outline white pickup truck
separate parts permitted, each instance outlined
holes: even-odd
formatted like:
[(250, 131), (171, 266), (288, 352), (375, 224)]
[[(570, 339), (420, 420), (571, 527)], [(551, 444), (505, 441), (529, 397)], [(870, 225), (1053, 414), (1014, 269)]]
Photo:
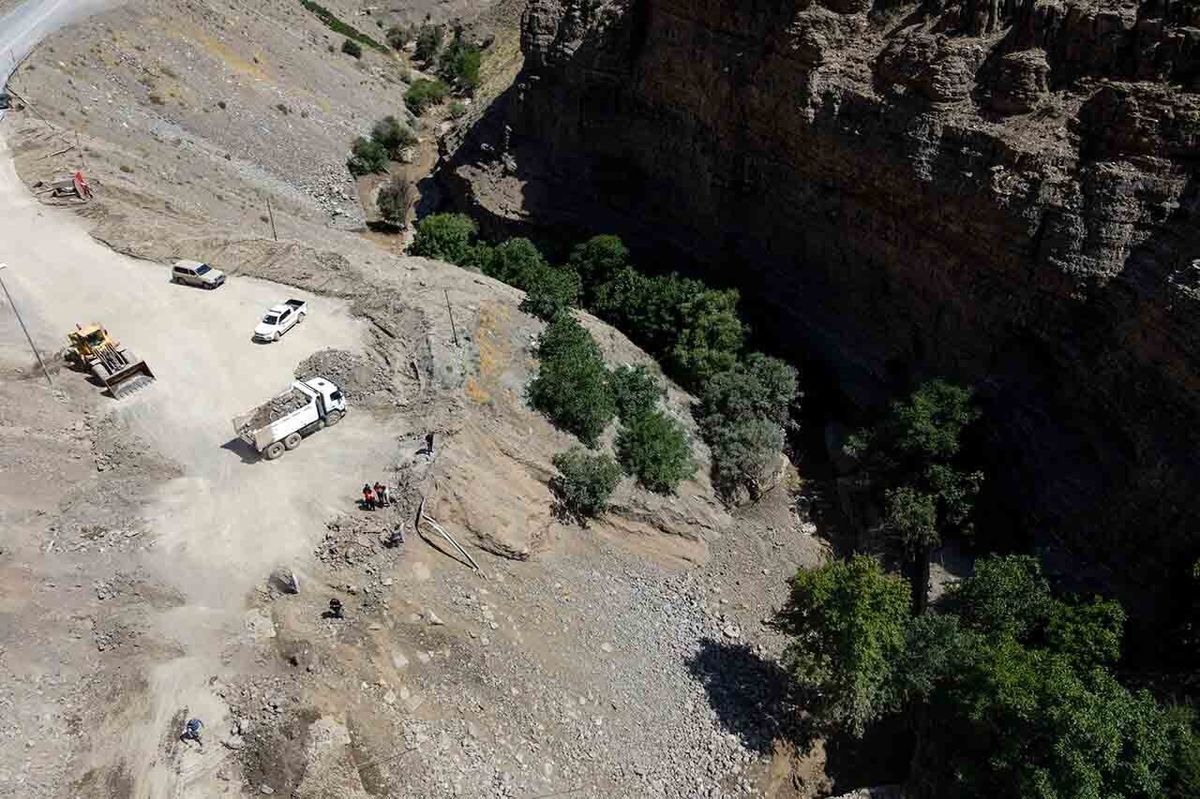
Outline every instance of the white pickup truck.
[(305, 301), (294, 299), (288, 299), (283, 303), (271, 307), (255, 329), (252, 338), (257, 341), (268, 342), (278, 341), (281, 336), (293, 327), (302, 322), (307, 313), (307, 306)]
[(271, 460), (298, 446), (303, 437), (315, 431), (338, 423), (348, 409), (342, 392), (338, 386), (323, 378), (317, 378), (294, 382), (287, 390), (249, 412), (232, 420), (236, 434), (265, 458)]

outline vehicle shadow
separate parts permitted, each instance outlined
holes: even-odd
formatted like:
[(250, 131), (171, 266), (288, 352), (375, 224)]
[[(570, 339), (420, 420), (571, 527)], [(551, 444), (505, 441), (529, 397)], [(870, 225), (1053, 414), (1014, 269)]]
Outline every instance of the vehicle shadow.
[(769, 755), (776, 740), (783, 739), (793, 742), (803, 751), (811, 741), (815, 733), (802, 710), (801, 698), (787, 674), (777, 663), (764, 659), (745, 644), (731, 644), (707, 638), (702, 640), (699, 651), (685, 662), (689, 672), (705, 688), (710, 706), (724, 729), (739, 736), (744, 746), (760, 754)]
[(235, 453), (241, 458), (242, 462), (248, 464), (257, 462), (261, 459), (259, 453), (239, 437), (235, 436), (220, 446), (223, 449)]

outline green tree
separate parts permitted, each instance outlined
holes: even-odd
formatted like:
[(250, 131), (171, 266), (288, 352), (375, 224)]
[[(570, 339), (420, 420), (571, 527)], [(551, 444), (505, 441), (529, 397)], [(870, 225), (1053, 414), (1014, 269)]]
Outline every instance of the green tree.
[(474, 241), (479, 229), (470, 217), (462, 214), (442, 213), (428, 216), (417, 223), (415, 239), (409, 249), (411, 254), (461, 264), (473, 253)]
[(527, 289), (533, 282), (540, 271), (547, 268), (548, 264), (535, 245), (528, 238), (512, 238), (495, 247), (489, 260), (483, 271), (488, 275), (518, 288)]
[(609, 498), (621, 479), (622, 473), (619, 464), (608, 454), (590, 454), (578, 446), (567, 451), (556, 454), (551, 461), (560, 474), (551, 480), (551, 487), (557, 497), (563, 513), (586, 525), (586, 519), (598, 517), (606, 510)]
[(380, 120), (373, 126), (371, 136), (372, 140), (384, 148), (392, 159), (398, 159), (405, 148), (413, 146), (418, 142), (415, 134), (408, 126), (401, 122), (394, 116), (389, 115)]
[(392, 177), (378, 192), (376, 204), (380, 214), (386, 221), (402, 226), (406, 222), (408, 210), (415, 196), (412, 184), (402, 177), (397, 175)]
[(737, 313), (738, 293), (732, 290), (726, 291), (705, 290), (681, 305), (678, 314), (681, 326), (670, 353), (670, 367), (686, 386), (694, 388), (702, 386), (713, 375), (733, 368), (736, 364), (744, 342), (745, 329)]
[(599, 348), (588, 332), (569, 314), (559, 314), (549, 324), (540, 339), (538, 351), (540, 362), (538, 373), (529, 386), (528, 397), (531, 405), (546, 415), (556, 426), (574, 434), (588, 447), (593, 448), (615, 413), (615, 405), (607, 379), (607, 372)]
[(361, 45), (358, 42), (351, 39), (345, 39), (342, 44), (341, 49), (343, 53), (351, 56), (357, 59), (361, 59), (363, 54), (363, 50)]
[(416, 45), (413, 57), (419, 62), (428, 63), (434, 60), (441, 48), (444, 36), (444, 29), (440, 26), (432, 26), (427, 24), (421, 26), (418, 32)]
[(409, 110), (416, 116), (420, 116), (428, 109), (439, 104), (446, 98), (448, 91), (446, 85), (439, 79), (432, 80), (424, 78), (417, 78), (406, 91), (404, 99)]
[(783, 664), (796, 683), (813, 694), (812, 707), (822, 722), (855, 735), (861, 735), (868, 724), (900, 708), (900, 683), (895, 667), (904, 654), (907, 635), (909, 588), (902, 580), (885, 574), (874, 559), (859, 555), (848, 561), (832, 561), (816, 569), (801, 570), (792, 578), (788, 600), (775, 619), (775, 626), (793, 639), (784, 653)]
[(614, 393), (618, 416), (623, 422), (628, 423), (639, 417), (655, 410), (659, 402), (665, 395), (665, 389), (645, 365), (623, 365), (612, 371), (610, 380)]
[(630, 268), (629, 252), (619, 237), (612, 235), (598, 235), (576, 246), (570, 255), (569, 264), (581, 277), (585, 307), (592, 307), (599, 287), (610, 282), (622, 271)]
[(656, 410), (640, 416), (625, 424), (617, 435), (616, 444), (618, 458), (627, 473), (634, 475), (641, 486), (655, 493), (672, 494), (680, 482), (695, 475), (696, 465), (691, 456), (691, 446), (687, 435), (681, 424), (660, 411)]
[(791, 427), (791, 407), (798, 392), (798, 378), (795, 369), (780, 360), (754, 352), (735, 367), (715, 375), (705, 383), (694, 413), (702, 436), (712, 450), (714, 483), (719, 491), (728, 498), (735, 496), (739, 490), (745, 490), (752, 500), (761, 495), (761, 487), (778, 463), (779, 454), (785, 443), (787, 429)]
[(559, 314), (577, 306), (580, 290), (579, 277), (572, 269), (545, 265), (535, 270), (526, 288), (527, 294), (520, 306), (521, 310), (549, 322)]
[(482, 60), (482, 51), (476, 46), (465, 41), (460, 30), (456, 30), (454, 38), (442, 53), (439, 60), (438, 74), (445, 80), (452, 83), (460, 89), (469, 92), (474, 90), (480, 82), (480, 71)]
[(363, 137), (358, 137), (351, 146), (351, 157), (347, 161), (347, 167), (351, 174), (358, 176), (386, 171), (388, 163), (388, 154), (385, 148), (373, 140)]
[[(886, 417), (873, 429), (858, 432), (848, 443), (847, 450), (861, 458), (864, 468), (871, 474), (885, 504), (885, 529), (896, 534), (906, 555), (916, 614), (923, 613), (927, 604), (930, 556), (946, 534), (953, 532), (968, 535), (972, 532), (971, 515), (983, 478), (980, 472), (963, 469), (961, 453), (963, 433), (980, 416), (969, 390), (938, 380), (928, 381), (903, 400), (893, 403)], [(933, 528), (919, 531), (912, 526), (926, 512), (931, 501), (936, 510)]]
[(1036, 557), (1013, 555), (984, 559), (977, 562), (974, 574), (955, 588), (949, 598), (950, 606), (960, 618), (964, 626), (992, 638), (1004, 636), (1022, 639), (1041, 628), (1051, 612), (1054, 600)]
[(1130, 693), (1103, 669), (1079, 670), (1069, 657), (1048, 650), (1028, 647), (1008, 636), (992, 639), (976, 634), (933, 695), (912, 772), (921, 788), (917, 795), (959, 796), (1084, 797), (1159, 797), (1171, 758), (1171, 738), (1163, 723), (1163, 713), (1147, 692)]

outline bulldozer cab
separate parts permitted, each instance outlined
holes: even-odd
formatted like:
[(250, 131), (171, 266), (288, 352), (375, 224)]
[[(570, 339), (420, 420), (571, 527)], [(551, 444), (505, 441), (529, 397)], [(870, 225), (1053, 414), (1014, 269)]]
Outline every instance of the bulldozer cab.
[(68, 334), (70, 345), (81, 355), (96, 352), (104, 348), (107, 343), (116, 346), (118, 342), (110, 341), (106, 329), (94, 324), (86, 326), (77, 326), (76, 330)]
[(79, 362), (105, 387), (114, 398), (119, 399), (153, 382), (155, 378), (148, 365), (126, 350), (98, 323), (85, 326), (77, 325), (75, 330), (68, 334), (69, 347)]

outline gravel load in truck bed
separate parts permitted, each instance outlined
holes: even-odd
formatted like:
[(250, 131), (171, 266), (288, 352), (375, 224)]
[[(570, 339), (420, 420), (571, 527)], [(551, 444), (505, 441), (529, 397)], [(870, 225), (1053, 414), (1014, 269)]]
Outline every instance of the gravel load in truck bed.
[(293, 388), (285, 394), (277, 396), (255, 409), (239, 426), (242, 431), (251, 430), (257, 430), (305, 406), (310, 399), (304, 394)]

